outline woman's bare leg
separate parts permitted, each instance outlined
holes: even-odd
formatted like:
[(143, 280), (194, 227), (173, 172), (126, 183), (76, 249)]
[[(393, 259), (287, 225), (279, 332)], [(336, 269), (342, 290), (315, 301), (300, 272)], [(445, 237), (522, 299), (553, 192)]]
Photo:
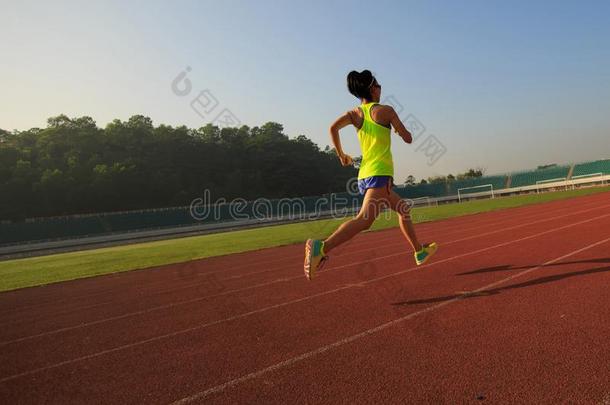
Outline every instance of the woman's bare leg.
[(391, 208), (398, 214), (401, 231), (407, 240), (408, 240), (415, 252), (421, 251), (422, 247), (419, 241), (418, 241), (410, 215), (410, 208), (407, 202), (400, 197), (395, 191), (391, 190), (389, 198)]
[(362, 206), (357, 216), (341, 225), (333, 234), (324, 241), (324, 253), (328, 253), (335, 248), (349, 240), (359, 233), (370, 228), (382, 209), (389, 207), (388, 196), (385, 186), (379, 188), (371, 188), (366, 191)]

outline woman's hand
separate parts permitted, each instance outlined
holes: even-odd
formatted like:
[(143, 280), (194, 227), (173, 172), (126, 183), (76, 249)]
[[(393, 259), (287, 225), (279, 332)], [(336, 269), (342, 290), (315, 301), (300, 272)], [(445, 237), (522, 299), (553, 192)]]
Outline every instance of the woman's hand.
[(343, 166), (348, 166), (353, 165), (353, 161), (352, 157), (346, 154), (343, 154), (339, 155), (339, 157), (340, 161), (342, 165)]

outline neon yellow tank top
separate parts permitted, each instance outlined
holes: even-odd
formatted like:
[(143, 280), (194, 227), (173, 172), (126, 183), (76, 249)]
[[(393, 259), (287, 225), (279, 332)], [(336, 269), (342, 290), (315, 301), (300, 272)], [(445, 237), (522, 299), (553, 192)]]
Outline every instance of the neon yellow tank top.
[(391, 151), (391, 130), (375, 122), (370, 115), (371, 108), (378, 103), (372, 102), (360, 106), (364, 114), (364, 118), (362, 126), (357, 132), (362, 154), (362, 159), (359, 170), (358, 179), (361, 179), (373, 176), (394, 176), (393, 161)]

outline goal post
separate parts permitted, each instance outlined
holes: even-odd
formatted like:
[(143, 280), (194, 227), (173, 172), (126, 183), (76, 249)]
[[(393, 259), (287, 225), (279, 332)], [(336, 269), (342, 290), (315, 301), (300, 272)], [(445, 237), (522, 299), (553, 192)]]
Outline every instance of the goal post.
[[(466, 194), (470, 194), (471, 193), (464, 193), (465, 190), (487, 189), (488, 187), (491, 198), (495, 198), (493, 184), (484, 184), (482, 185), (459, 188), (458, 191), (458, 202), (461, 202), (462, 198), (462, 196)], [(475, 194), (483, 193), (486, 191), (484, 190), (483, 191), (479, 191), (471, 194)]]
[(413, 206), (422, 205), (431, 206), (434, 202), (438, 206), (438, 202), (433, 201), (431, 197), (429, 196), (424, 196), (422, 197), (418, 197), (410, 199), (413, 203)]
[[(605, 181), (604, 174), (605, 173), (599, 172), (596, 173), (592, 173), (574, 176), (572, 176), (570, 180), (576, 180), (590, 178), (594, 182), (596, 177), (600, 177), (601, 184), (604, 185)], [(575, 185), (576, 184), (572, 183), (572, 189), (575, 189)]]

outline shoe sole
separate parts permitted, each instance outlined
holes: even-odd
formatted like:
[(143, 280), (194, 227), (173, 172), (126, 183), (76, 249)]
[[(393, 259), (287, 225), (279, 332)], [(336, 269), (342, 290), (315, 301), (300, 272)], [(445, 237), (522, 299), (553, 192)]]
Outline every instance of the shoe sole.
[(313, 240), (309, 239), (306, 241), (305, 253), (304, 274), (308, 280), (311, 280), (314, 276), (315, 270), (312, 274), (312, 267), (311, 267), (313, 252)]

